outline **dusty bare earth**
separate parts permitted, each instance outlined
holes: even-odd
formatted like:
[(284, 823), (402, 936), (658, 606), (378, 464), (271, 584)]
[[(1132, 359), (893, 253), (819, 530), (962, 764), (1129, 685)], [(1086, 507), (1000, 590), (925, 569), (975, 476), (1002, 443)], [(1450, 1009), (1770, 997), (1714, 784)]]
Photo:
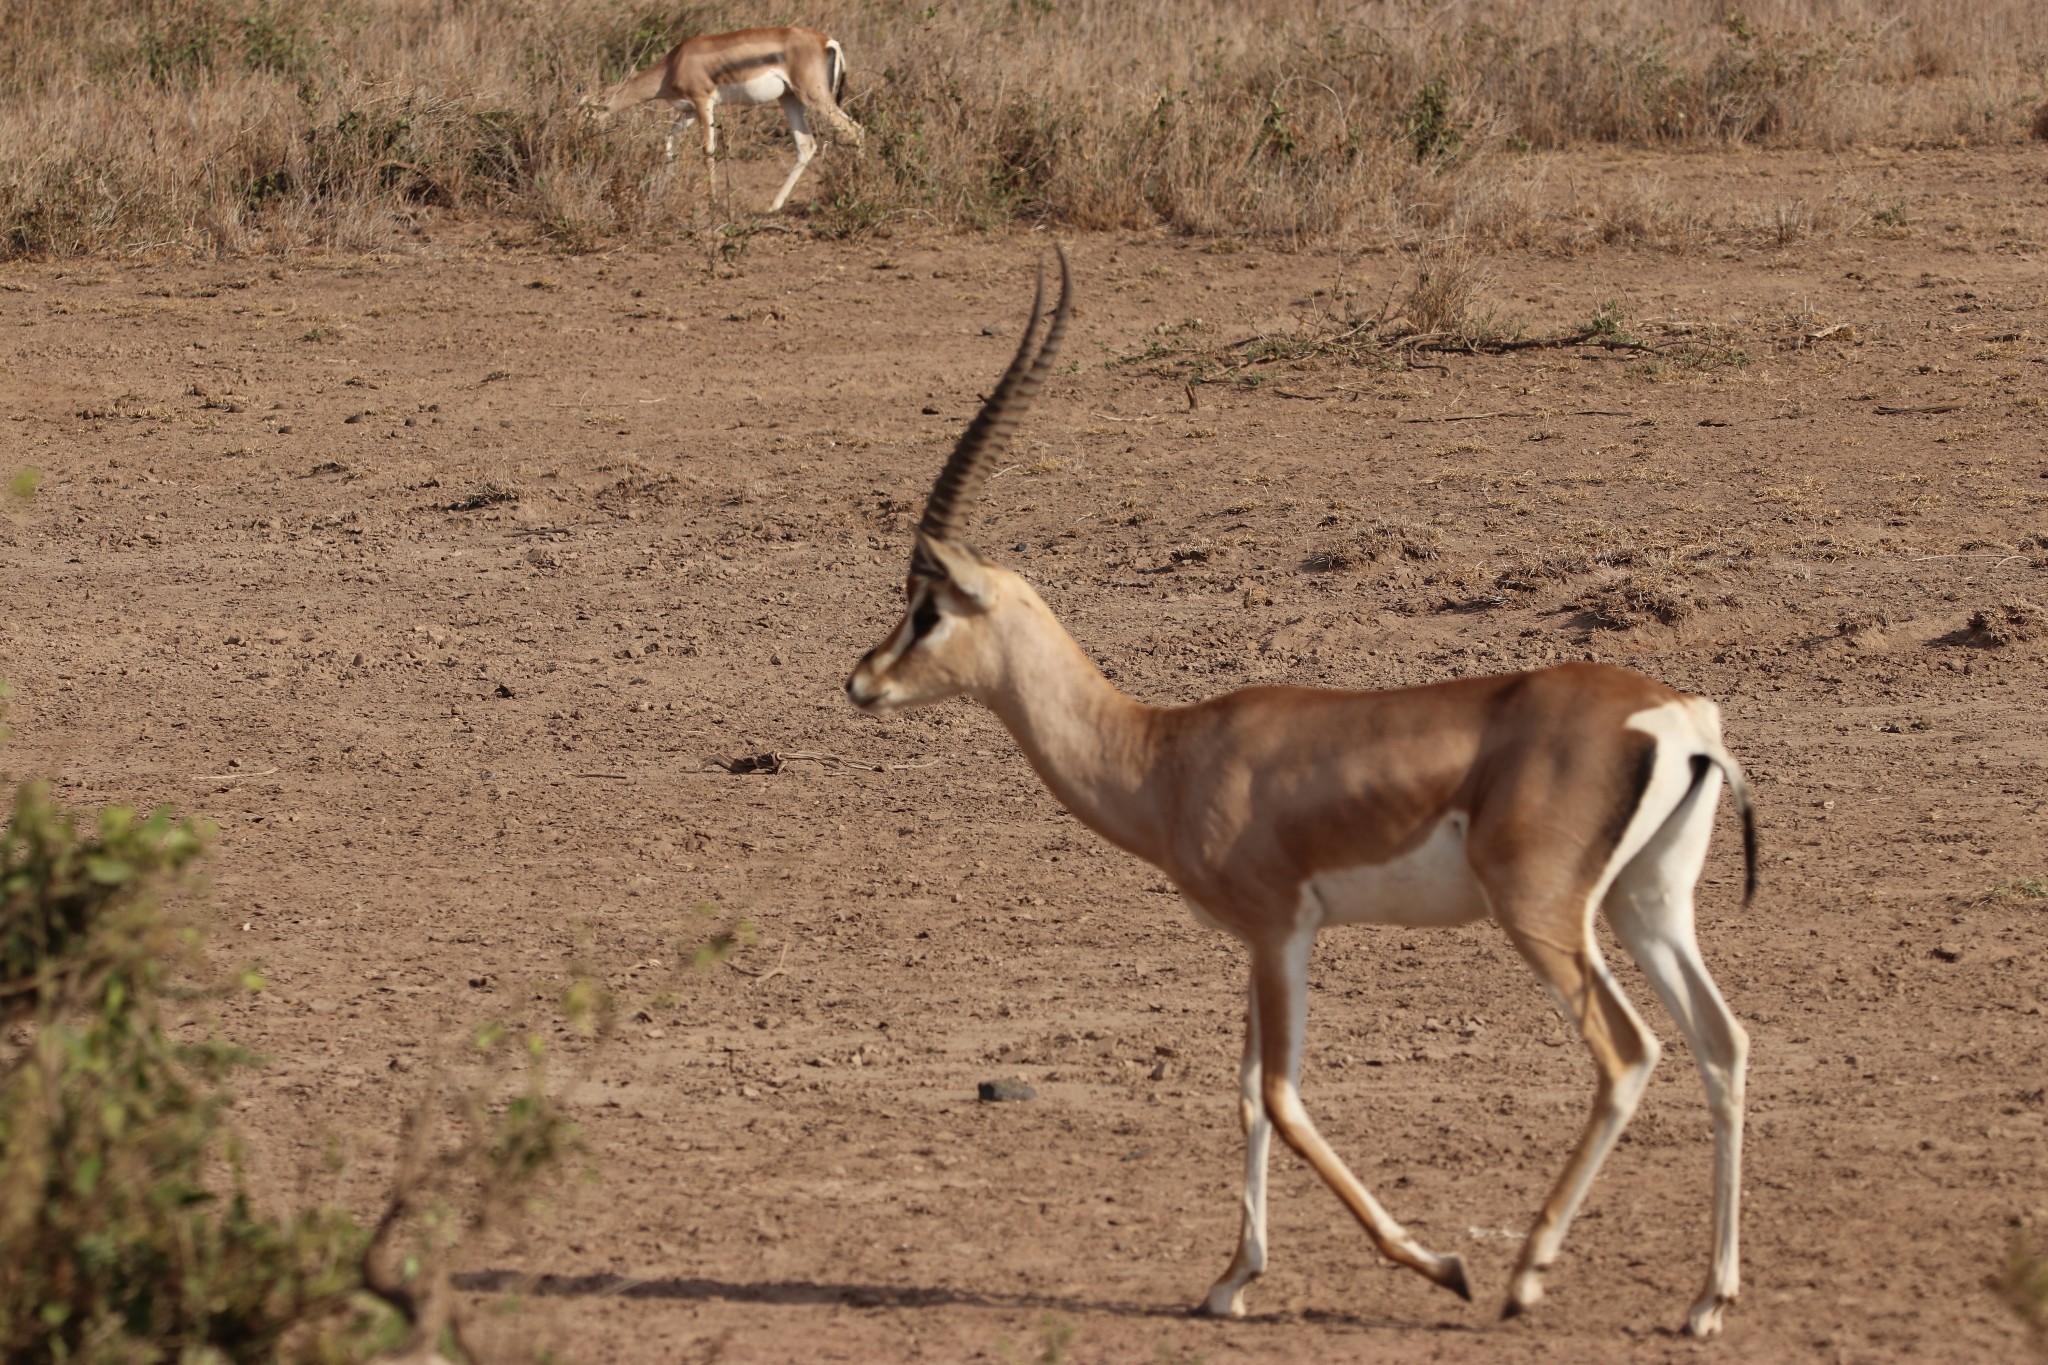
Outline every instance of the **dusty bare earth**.
[[(1574, 347), (1393, 372), (1318, 360), (1186, 394), (1173, 356), (1109, 363), (1197, 336), (1220, 346), (1315, 315), (1333, 287), (1398, 293), (1411, 261), (1107, 235), (1073, 242), (1082, 299), (1070, 356), (990, 491), (979, 543), (1029, 576), (1120, 685), (1161, 702), (1263, 680), (1374, 688), (1593, 656), (1717, 698), (1758, 789), (1766, 867), (1759, 903), (1739, 908), (1734, 830), (1726, 821), (1702, 888), (1705, 953), (1754, 1038), (1743, 1300), (1718, 1346), (1671, 1336), (1705, 1268), (1709, 1138), (1697, 1078), (1632, 969), (1623, 980), (1672, 1049), (1530, 1318), (1493, 1322), (1512, 1249), (1584, 1114), (1592, 1068), (1496, 930), (1332, 932), (1317, 954), (1305, 1096), (1334, 1145), (1423, 1240), (1468, 1256), (1483, 1296), (1470, 1307), (1388, 1267), (1301, 1164), (1276, 1155), (1272, 1267), (1242, 1324), (1185, 1318), (1234, 1241), (1241, 955), (1052, 804), (989, 715), (962, 703), (879, 722), (845, 705), (840, 679), (895, 617), (911, 518), (954, 435), (1013, 347), (1040, 238), (916, 237), (838, 244), (764, 232), (725, 256), (697, 244), (569, 259), (513, 249), (454, 223), (406, 258), (11, 266), (0, 272), (0, 390), (7, 463), (47, 472), (30, 510), (0, 526), (0, 675), (19, 689), (5, 775), (51, 772), (70, 802), (169, 801), (217, 820), (215, 959), (262, 964), (271, 986), (218, 1024), (269, 1057), (237, 1111), (263, 1189), (373, 1202), (403, 1110), (443, 1040), (486, 1018), (543, 1026), (581, 937), (629, 1021), (608, 1051), (557, 1048), (594, 1167), (521, 1239), (470, 1256), (472, 1304), (503, 1349), (602, 1360), (2011, 1360), (2023, 1343), (1985, 1285), (2016, 1222), (2048, 1223), (2048, 901), (1992, 888), (2048, 874), (2048, 635), (2001, 608), (2048, 601), (2048, 210), (2043, 155), (1988, 151), (1874, 159), (1849, 168), (1906, 206), (1893, 232), (1497, 257), (1487, 300), (1540, 332), (1618, 298), (1633, 325), (1716, 336), (1748, 361), (1692, 367)], [(1830, 160), (1588, 161), (1574, 176), (1660, 175), (1674, 196), (1798, 197), (1844, 173)], [(757, 929), (730, 967), (684, 969), (706, 900)], [(978, 1105), (977, 1080), (1031, 1081), (1035, 1101)], [(783, 771), (731, 776), (715, 763), (768, 751)]]

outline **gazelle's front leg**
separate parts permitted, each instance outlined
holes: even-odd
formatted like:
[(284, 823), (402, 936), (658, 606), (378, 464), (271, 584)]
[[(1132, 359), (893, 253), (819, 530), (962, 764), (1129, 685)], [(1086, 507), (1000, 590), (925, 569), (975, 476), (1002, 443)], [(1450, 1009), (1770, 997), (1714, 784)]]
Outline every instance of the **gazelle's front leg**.
[(1301, 1103), (1298, 1086), (1306, 1023), (1308, 962), (1315, 930), (1311, 927), (1296, 927), (1283, 942), (1253, 944), (1254, 1006), (1257, 1012), (1262, 1074), (1261, 1089), (1265, 1112), (1283, 1140), (1303, 1157), (1360, 1222), (1383, 1255), (1469, 1300), (1471, 1296), (1462, 1259), (1454, 1253), (1434, 1253), (1421, 1246), (1381, 1205), (1332, 1150), (1313, 1125)]
[(707, 96), (695, 101), (704, 128), (704, 152), (707, 175), (707, 199), (716, 200), (716, 183), (715, 170), (716, 162), (717, 130), (715, 122), (715, 97)]
[(665, 143), (665, 158), (672, 163), (675, 158), (675, 149), (677, 138), (697, 121), (694, 106), (685, 101), (678, 101), (672, 107), (674, 116)]
[(1245, 1311), (1244, 1298), (1248, 1283), (1262, 1273), (1266, 1262), (1266, 1189), (1272, 1130), (1262, 1097), (1259, 1016), (1255, 983), (1248, 1012), (1240, 1076), (1240, 1113), (1246, 1140), (1246, 1168), (1243, 1192), (1240, 1243), (1228, 1267), (1209, 1291), (1202, 1309), (1214, 1317), (1241, 1317)]

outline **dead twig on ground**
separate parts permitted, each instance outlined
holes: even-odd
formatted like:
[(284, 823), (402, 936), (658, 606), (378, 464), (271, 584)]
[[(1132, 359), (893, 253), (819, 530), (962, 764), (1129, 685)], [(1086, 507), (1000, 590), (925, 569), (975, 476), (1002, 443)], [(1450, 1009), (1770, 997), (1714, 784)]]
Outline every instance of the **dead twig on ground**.
[(785, 965), (790, 945), (789, 941), (785, 941), (777, 962), (773, 967), (758, 971), (750, 970), (728, 960), (728, 965), (737, 972), (754, 979), (757, 985), (779, 975), (787, 975)]

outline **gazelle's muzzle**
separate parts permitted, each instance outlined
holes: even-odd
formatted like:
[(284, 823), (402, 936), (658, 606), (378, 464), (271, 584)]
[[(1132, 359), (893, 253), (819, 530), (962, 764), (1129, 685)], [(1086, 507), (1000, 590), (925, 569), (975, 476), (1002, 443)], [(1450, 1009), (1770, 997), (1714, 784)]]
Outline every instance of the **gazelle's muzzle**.
[(873, 680), (869, 675), (869, 664), (874, 652), (870, 650), (860, 661), (845, 681), (844, 688), (849, 699), (856, 707), (865, 711), (871, 709), (879, 698)]
[(892, 688), (887, 675), (901, 654), (904, 627), (900, 622), (898, 628), (881, 644), (870, 650), (864, 655), (846, 680), (845, 691), (852, 704), (866, 712), (881, 713), (894, 709), (891, 696)]

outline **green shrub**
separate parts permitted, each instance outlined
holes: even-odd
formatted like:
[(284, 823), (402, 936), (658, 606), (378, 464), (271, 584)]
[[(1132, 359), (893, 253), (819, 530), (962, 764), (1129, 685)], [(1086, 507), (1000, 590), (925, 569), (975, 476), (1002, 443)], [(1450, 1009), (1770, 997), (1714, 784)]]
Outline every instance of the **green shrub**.
[[(366, 1229), (337, 1207), (321, 1206), (274, 1216), (255, 1207), (243, 1176), (240, 1146), (226, 1125), (229, 1075), (252, 1059), (225, 1041), (182, 1042), (165, 1031), (162, 1001), (202, 996), (198, 932), (164, 904), (204, 849), (207, 827), (161, 809), (145, 817), (117, 805), (85, 825), (33, 781), (20, 786), (0, 838), (0, 1025), (12, 1038), (0, 1055), (0, 1317), (0, 1358), (11, 1362), (358, 1361), (402, 1345), (462, 1350), (447, 1264), (461, 1238), (519, 1213), (524, 1192), (576, 1147), (576, 1134), (546, 1090), (542, 1041), (490, 1027), (473, 1037), (477, 1059), (523, 1040), (530, 1083), (503, 1105), (437, 1077), (406, 1115), (402, 1162), (378, 1221)], [(574, 1023), (591, 1015), (603, 994), (579, 978), (564, 1005)], [(460, 1135), (444, 1142), (436, 1130), (452, 1120)], [(249, 975), (232, 988), (261, 988)]]
[(160, 898), (202, 852), (205, 829), (160, 810), (146, 817), (112, 806), (88, 829), (54, 803), (41, 783), (23, 784), (0, 838), (0, 1024), (28, 1034), (0, 1075), (0, 1264), (0, 1355), (9, 1360), (275, 1359), (289, 1336), (314, 1357), (355, 1358), (393, 1332), (354, 1302), (366, 1235), (338, 1210), (318, 1209), (283, 1219), (259, 1215), (248, 1197), (233, 1144), (223, 1139), (224, 1079), (246, 1056), (226, 1043), (179, 1043), (165, 1033), (159, 1005), (169, 974), (190, 961), (197, 941), (164, 916)]

